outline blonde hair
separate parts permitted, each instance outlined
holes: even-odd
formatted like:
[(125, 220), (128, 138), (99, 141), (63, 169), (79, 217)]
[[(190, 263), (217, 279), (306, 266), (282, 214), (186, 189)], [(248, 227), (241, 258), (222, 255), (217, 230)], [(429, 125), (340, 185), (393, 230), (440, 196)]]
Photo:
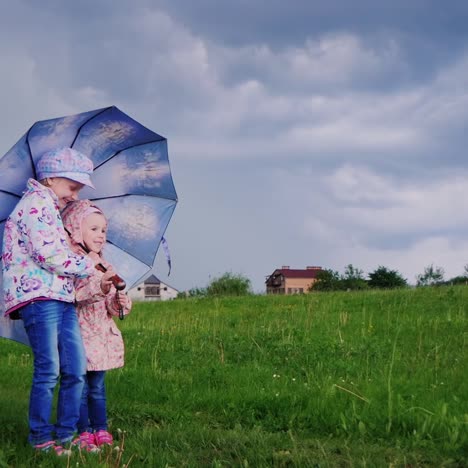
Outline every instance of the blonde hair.
[(50, 178), (47, 178), (39, 180), (39, 183), (47, 187), (51, 187), (50, 180)]

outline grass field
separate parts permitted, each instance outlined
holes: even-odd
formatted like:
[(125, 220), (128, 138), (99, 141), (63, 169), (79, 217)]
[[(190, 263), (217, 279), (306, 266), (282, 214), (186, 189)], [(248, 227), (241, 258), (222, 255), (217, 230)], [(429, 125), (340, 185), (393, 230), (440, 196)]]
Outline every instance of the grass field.
[(0, 340), (0, 467), (59, 466), (134, 466), (169, 467), (198, 466), (411, 467), (468, 467), (468, 424), (467, 331), (468, 287), (441, 287), (389, 291), (326, 293), (295, 296), (257, 296), (238, 298), (175, 300), (171, 302), (136, 304), (131, 315), (120, 324), (126, 343), (126, 367), (108, 373), (107, 380), (110, 425), (123, 450), (110, 450), (97, 455), (74, 454), (70, 459), (57, 459), (50, 455), (35, 455), (27, 444), (27, 408), (32, 366), (30, 349), (6, 340)]

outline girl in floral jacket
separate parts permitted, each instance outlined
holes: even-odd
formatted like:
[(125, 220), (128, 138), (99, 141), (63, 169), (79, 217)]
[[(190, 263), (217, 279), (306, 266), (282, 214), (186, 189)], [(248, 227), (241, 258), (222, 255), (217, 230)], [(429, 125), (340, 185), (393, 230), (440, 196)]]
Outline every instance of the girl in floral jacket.
[[(86, 185), (93, 187), (90, 177), (93, 170), (93, 162), (82, 154), (70, 148), (61, 148), (44, 154), (36, 164), (37, 179), (28, 179), (24, 194), (6, 221), (3, 238), (2, 259), (3, 285), (3, 300), (8, 318), (22, 319), (31, 346), (34, 359), (34, 367), (29, 406), (29, 442), (39, 451), (54, 451), (60, 456), (64, 451), (63, 445), (71, 442), (76, 429), (86, 368), (84, 351), (74, 305), (74, 279), (88, 277), (96, 271), (94, 266), (100, 257), (88, 257), (74, 253), (70, 248), (59, 211), (68, 203), (78, 198), (78, 192)], [(60, 379), (57, 407), (57, 421), (55, 425), (50, 423), (53, 401), (54, 389)]]
[(119, 308), (123, 306), (124, 314), (128, 314), (131, 308), (131, 299), (122, 291), (116, 291), (110, 279), (115, 273), (110, 265), (102, 257), (102, 251), (106, 241), (107, 221), (102, 211), (88, 200), (81, 200), (69, 204), (62, 213), (64, 225), (70, 234), (72, 245), (79, 250), (80, 245), (86, 247), (87, 251), (100, 255), (102, 264), (108, 272), (99, 272), (91, 277), (75, 280), (77, 312), (87, 360), (87, 370), (78, 426), (80, 435), (81, 447), (90, 451), (102, 445), (112, 445), (113, 441), (112, 435), (108, 432), (106, 404), (105, 375), (107, 370), (122, 367), (124, 363), (124, 345), (122, 336), (112, 317), (119, 315)]

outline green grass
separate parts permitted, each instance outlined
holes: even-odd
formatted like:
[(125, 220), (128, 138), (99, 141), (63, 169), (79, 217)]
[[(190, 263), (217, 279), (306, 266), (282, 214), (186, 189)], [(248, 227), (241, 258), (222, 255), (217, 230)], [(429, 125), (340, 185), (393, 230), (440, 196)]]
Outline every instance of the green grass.
[(468, 436), (467, 321), (468, 287), (442, 287), (437, 288), (385, 291), (327, 293), (285, 297), (259, 296), (236, 298), (178, 300), (170, 302), (136, 304), (133, 313), (119, 325), (126, 341), (126, 367), (108, 373), (107, 379), (110, 426), (124, 450), (59, 460), (50, 455), (36, 456), (27, 445), (27, 410), (31, 371), (30, 349), (6, 340), (0, 340), (0, 428), (0, 466), (191, 466), (271, 466), (354, 467), (385, 466), (457, 467), (468, 466)]

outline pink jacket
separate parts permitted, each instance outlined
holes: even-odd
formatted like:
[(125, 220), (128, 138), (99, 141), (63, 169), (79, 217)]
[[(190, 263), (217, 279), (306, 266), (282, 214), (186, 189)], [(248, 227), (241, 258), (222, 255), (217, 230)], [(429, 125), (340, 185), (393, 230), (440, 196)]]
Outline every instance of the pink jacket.
[[(75, 283), (77, 312), (87, 359), (87, 371), (107, 370), (124, 366), (124, 345), (121, 333), (112, 317), (119, 315), (119, 309), (116, 300), (116, 289), (112, 286), (108, 294), (104, 294), (101, 289), (100, 284), (103, 273), (97, 270), (95, 274), (89, 278), (77, 279)], [(82, 243), (81, 222), (87, 209), (94, 206), (87, 200), (81, 200), (68, 205), (62, 214), (64, 226), (70, 232), (73, 243)], [(131, 302), (129, 297), (128, 302), (124, 310), (124, 314), (129, 314), (131, 307)], [(107, 268), (111, 266), (103, 259), (101, 263)]]

